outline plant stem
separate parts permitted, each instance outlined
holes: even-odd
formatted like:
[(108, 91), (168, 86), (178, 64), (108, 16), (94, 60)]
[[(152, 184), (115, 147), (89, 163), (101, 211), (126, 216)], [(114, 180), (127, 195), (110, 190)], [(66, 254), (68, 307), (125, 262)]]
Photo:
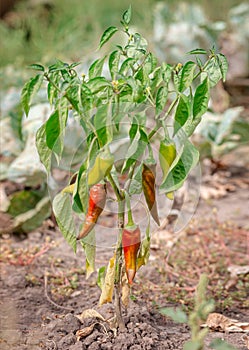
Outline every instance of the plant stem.
[(118, 328), (122, 331), (126, 329), (122, 316), (121, 305), (121, 282), (122, 260), (122, 237), (124, 225), (125, 198), (124, 193), (117, 186), (110, 172), (108, 175), (108, 179), (116, 195), (118, 203), (118, 227), (119, 231), (116, 249), (115, 267), (114, 288), (114, 305), (117, 324)]
[(118, 224), (119, 232), (116, 250), (115, 272), (114, 285), (114, 303), (117, 325), (118, 327), (121, 331), (126, 329), (123, 319), (122, 315), (121, 306), (121, 281), (122, 259), (122, 237), (124, 225), (124, 214), (125, 204), (124, 199), (120, 200), (122, 201), (118, 200)]

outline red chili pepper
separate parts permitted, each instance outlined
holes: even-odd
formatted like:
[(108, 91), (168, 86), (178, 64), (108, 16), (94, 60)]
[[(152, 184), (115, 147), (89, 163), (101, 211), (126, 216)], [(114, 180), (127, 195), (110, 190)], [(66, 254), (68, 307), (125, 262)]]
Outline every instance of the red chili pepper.
[(84, 238), (92, 230), (104, 208), (106, 201), (106, 189), (104, 184), (99, 183), (91, 187), (89, 195), (89, 200), (88, 211), (85, 218), (85, 223), (84, 221), (83, 227), (77, 238), (78, 239)]
[(155, 178), (154, 174), (150, 168), (147, 165), (143, 164), (142, 179), (142, 183), (143, 191), (145, 196), (146, 202), (153, 218), (160, 227), (160, 223), (158, 215), (156, 199), (155, 182)]
[(128, 280), (129, 284), (132, 284), (134, 278), (136, 273), (136, 263), (138, 252), (140, 247), (141, 235), (140, 230), (138, 226), (134, 225), (135, 226), (126, 226), (123, 231), (122, 238), (122, 244), (124, 253), (125, 265), (126, 273)]

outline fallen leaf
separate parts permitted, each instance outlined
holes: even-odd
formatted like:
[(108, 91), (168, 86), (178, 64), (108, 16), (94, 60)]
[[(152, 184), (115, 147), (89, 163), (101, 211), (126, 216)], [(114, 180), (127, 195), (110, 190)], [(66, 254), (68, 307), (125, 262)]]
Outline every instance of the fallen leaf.
[(245, 341), (245, 346), (246, 346), (248, 350), (249, 348), (249, 336), (245, 335), (241, 338)]
[(233, 265), (228, 267), (228, 270), (231, 274), (231, 276), (244, 275), (248, 274), (249, 272), (249, 265), (243, 266)]
[(226, 332), (231, 333), (243, 332), (245, 333), (249, 332), (249, 323), (247, 322), (239, 322), (239, 321), (235, 319), (231, 319), (221, 314), (217, 313), (210, 313), (205, 324), (201, 325), (204, 327), (207, 327), (213, 330)]
[(84, 328), (77, 331), (76, 334), (77, 341), (80, 341), (80, 339), (85, 337), (91, 334), (92, 333), (96, 323), (93, 324), (89, 326)]
[(95, 310), (93, 309), (86, 309), (88, 310), (84, 310), (81, 314), (76, 316), (82, 323), (84, 319), (89, 318), (95, 318), (99, 319), (103, 321), (105, 321), (105, 318), (99, 313)]

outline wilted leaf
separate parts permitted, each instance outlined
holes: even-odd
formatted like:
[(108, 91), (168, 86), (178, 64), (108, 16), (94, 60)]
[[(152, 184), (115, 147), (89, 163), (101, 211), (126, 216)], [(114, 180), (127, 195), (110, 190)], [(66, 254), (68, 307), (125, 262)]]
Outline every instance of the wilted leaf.
[(213, 330), (231, 333), (235, 333), (240, 332), (249, 333), (249, 323), (247, 322), (241, 322), (235, 319), (232, 319), (218, 313), (210, 313), (208, 317), (205, 324), (201, 325), (204, 327), (207, 327)]
[(99, 319), (103, 321), (105, 321), (105, 319), (100, 313), (93, 309), (86, 309), (88, 310), (84, 310), (80, 315), (77, 315), (77, 317), (82, 323), (84, 319), (91, 318), (95, 318)]
[(77, 341), (80, 341), (82, 337), (83, 338), (91, 334), (92, 333), (96, 323), (93, 324), (89, 326), (84, 328), (77, 331), (76, 334)]
[(124, 269), (123, 268), (122, 275), (122, 285), (121, 292), (122, 296), (121, 297), (122, 303), (125, 307), (126, 308), (128, 307), (130, 299), (130, 286), (128, 282), (127, 276)]
[(86, 258), (86, 278), (87, 280), (90, 276), (95, 270), (95, 265), (96, 245), (96, 240), (94, 228), (84, 239), (80, 240), (80, 242), (85, 252)]
[(110, 260), (108, 265), (106, 273), (105, 280), (100, 298), (99, 303), (99, 305), (102, 305), (109, 302), (112, 302), (113, 291), (114, 287), (115, 267), (115, 254)]

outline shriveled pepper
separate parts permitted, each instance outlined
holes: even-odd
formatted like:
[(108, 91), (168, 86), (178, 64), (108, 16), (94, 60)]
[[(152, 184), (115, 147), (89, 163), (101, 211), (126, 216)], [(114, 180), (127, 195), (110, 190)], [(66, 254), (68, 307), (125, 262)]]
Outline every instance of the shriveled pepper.
[(89, 195), (89, 202), (88, 209), (82, 229), (77, 238), (77, 239), (81, 239), (87, 236), (90, 231), (92, 230), (104, 208), (106, 201), (106, 188), (104, 184), (100, 183), (97, 184), (91, 187)]
[(142, 184), (143, 190), (148, 207), (153, 218), (158, 225), (160, 225), (160, 223), (158, 215), (156, 199), (155, 182), (155, 176), (153, 172), (147, 165), (143, 164), (142, 177)]
[(138, 252), (140, 247), (141, 235), (139, 227), (137, 225), (133, 225), (131, 226), (127, 225), (124, 229), (123, 231), (122, 238), (122, 243), (124, 255), (125, 263), (126, 274), (128, 279), (128, 284), (132, 284), (134, 278), (136, 273), (136, 263)]

